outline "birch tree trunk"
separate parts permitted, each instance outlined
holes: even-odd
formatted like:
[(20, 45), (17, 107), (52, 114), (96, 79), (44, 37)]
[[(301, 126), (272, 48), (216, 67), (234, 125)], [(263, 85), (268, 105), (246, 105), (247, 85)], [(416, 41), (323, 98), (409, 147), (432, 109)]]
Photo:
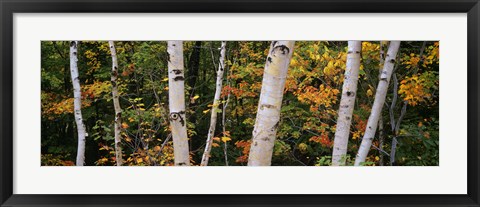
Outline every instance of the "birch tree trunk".
[(219, 66), (217, 71), (216, 88), (213, 103), (211, 110), (211, 114), (210, 125), (207, 138), (205, 149), (204, 153), (202, 157), (201, 166), (207, 166), (208, 164), (211, 149), (216, 126), (217, 118), (217, 110), (219, 109), (221, 90), (222, 92), (223, 77), (225, 65), (224, 64), (226, 46), (226, 42), (222, 41), (221, 45), (219, 62)]
[(394, 68), (396, 56), (400, 46), (400, 41), (391, 41), (388, 49), (384, 64), (384, 67), (381, 73), (381, 77), (377, 87), (373, 107), (372, 105), (371, 113), (368, 120), (366, 129), (362, 140), (361, 145), (356, 156), (355, 162), (355, 166), (358, 166), (365, 161), (371, 146), (378, 124), (382, 109), (384, 104), (389, 83)]
[(346, 161), (346, 156), (350, 131), (351, 122), (355, 101), (357, 89), (358, 79), (360, 64), (360, 58), (362, 47), (361, 41), (348, 41), (348, 50), (346, 64), (346, 68), (344, 77), (344, 81), (342, 91), (342, 95), (339, 108), (334, 143), (332, 158), (332, 166), (341, 166), (345, 165)]
[(111, 83), (112, 85), (112, 95), (115, 113), (114, 135), (115, 145), (115, 150), (116, 162), (117, 166), (121, 166), (123, 163), (121, 143), (121, 134), (122, 112), (119, 100), (119, 96), (117, 84), (118, 72), (118, 64), (116, 50), (115, 46), (113, 41), (109, 41), (109, 45), (111, 53), (112, 61)]
[(85, 140), (87, 136), (85, 126), (83, 120), (81, 108), (81, 90), (77, 62), (78, 61), (77, 54), (77, 49), (78, 41), (70, 41), (70, 68), (74, 94), (74, 111), (75, 121), (77, 126), (78, 140), (77, 152), (76, 163), (77, 166), (83, 166), (85, 158)]
[(290, 60), (292, 56), (294, 48), (294, 41), (272, 41), (267, 59), (263, 76), (262, 87), (257, 112), (256, 120), (253, 132), (253, 136), (249, 155), (248, 164), (250, 166), (267, 166), (271, 165), (272, 156), (276, 134), (280, 119), (280, 111), (283, 97), (283, 93)]
[[(383, 120), (382, 113), (381, 114), (379, 120), (379, 144), (380, 153), (379, 160), (380, 166), (383, 166), (384, 164), (384, 154), (383, 149), (385, 133), (384, 132), (384, 124)], [(385, 44), (384, 41), (380, 41), (380, 64), (380, 68), (383, 67), (385, 58), (384, 59), (385, 54), (384, 49)], [(381, 79), (381, 73), (379, 73), (378, 78)], [(383, 111), (383, 106), (381, 110), (382, 111)]]
[(169, 93), (169, 106), (170, 114), (169, 118), (171, 127), (174, 149), (174, 159), (175, 165), (179, 166), (190, 165), (188, 140), (186, 127), (185, 106), (184, 69), (183, 46), (183, 41), (168, 41), (167, 54), (168, 52), (168, 71)]
[(397, 149), (398, 140), (398, 136), (400, 128), (401, 121), (402, 121), (407, 109), (408, 101), (404, 101), (403, 104), (403, 106), (401, 110), (401, 113), (397, 121), (393, 132), (394, 136), (392, 139), (392, 142), (390, 156), (390, 165), (393, 166), (395, 165), (396, 147)]

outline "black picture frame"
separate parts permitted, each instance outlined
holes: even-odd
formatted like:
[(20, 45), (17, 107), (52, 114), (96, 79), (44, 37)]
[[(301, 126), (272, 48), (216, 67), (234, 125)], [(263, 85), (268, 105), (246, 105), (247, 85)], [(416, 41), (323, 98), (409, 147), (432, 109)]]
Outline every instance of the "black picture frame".
[[(131, 0), (87, 0), (83, 1), (51, 0), (0, 0), (1, 22), (0, 43), (0, 60), (1, 66), (0, 81), (0, 114), (1, 118), (0, 131), (0, 200), (1, 206), (480, 206), (479, 195), (479, 132), (480, 128), (478, 124), (479, 112), (479, 52), (479, 20), (480, 6), (478, 0), (339, 0), (254, 0), (143, 0), (139, 1)], [(13, 128), (13, 109), (15, 105), (13, 101), (13, 17), (14, 13), (117, 13), (115, 12), (138, 13), (155, 13), (159, 12), (170, 13), (203, 13), (210, 12), (255, 13), (259, 12), (276, 13), (284, 12), (291, 13), (397, 13), (468, 13), (468, 121), (468, 193), (464, 195), (275, 195), (271, 194), (265, 195), (29, 195), (13, 194), (13, 141), (14, 137)]]

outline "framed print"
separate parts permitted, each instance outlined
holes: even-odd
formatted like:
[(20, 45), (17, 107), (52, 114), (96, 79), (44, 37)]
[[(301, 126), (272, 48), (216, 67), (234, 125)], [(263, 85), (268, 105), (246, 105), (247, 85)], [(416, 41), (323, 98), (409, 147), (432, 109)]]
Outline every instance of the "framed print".
[(233, 1), (188, 0), (176, 1), (155, 0), (138, 2), (129, 0), (95, 1), (3, 1), (1, 5), (1, 118), (1, 206), (118, 206), (274, 206), (368, 206), (372, 205), (401, 206), (479, 206), (478, 105), (478, 21), (479, 5), (477, 0), (457, 1), (446, 0), (390, 1), (347, 0), (333, 2), (318, 0), (296, 2), (287, 0)]

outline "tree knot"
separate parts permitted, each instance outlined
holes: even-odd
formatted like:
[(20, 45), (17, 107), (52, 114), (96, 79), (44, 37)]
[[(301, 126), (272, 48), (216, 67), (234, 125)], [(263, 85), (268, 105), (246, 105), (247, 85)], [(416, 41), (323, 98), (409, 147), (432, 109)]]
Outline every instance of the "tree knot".
[(185, 113), (185, 111), (181, 111), (179, 112), (172, 112), (171, 111), (170, 116), (169, 118), (171, 122), (172, 120), (172, 122), (177, 120), (183, 125), (181, 126), (185, 126), (185, 121), (182, 115), (186, 114)]

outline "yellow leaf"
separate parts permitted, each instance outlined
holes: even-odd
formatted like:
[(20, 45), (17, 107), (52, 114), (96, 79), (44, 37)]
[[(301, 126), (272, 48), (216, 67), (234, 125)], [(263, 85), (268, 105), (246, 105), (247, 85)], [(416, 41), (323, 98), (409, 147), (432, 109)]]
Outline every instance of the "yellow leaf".
[(121, 125), (122, 128), (125, 129), (129, 127), (130, 126), (126, 123), (124, 121)]
[(373, 94), (372, 90), (370, 89), (368, 89), (367, 92), (367, 96), (372, 96)]
[(138, 163), (142, 163), (143, 161), (143, 159), (141, 158), (137, 158), (136, 161)]
[(375, 158), (376, 161), (379, 161), (380, 158), (377, 156)]
[(164, 82), (169, 80), (167, 79), (169, 78), (165, 78), (161, 81), (165, 81)]
[(211, 110), (209, 109), (205, 110), (202, 112), (205, 114), (209, 112)]
[(298, 62), (294, 59), (291, 59), (290, 64), (291, 65), (296, 65), (297, 63)]
[(201, 96), (197, 95), (193, 97), (193, 100), (195, 100), (199, 98)]
[(227, 143), (225, 142), (231, 141), (231, 138), (227, 137), (223, 137), (221, 138), (222, 142)]
[(160, 151), (161, 147), (159, 146), (155, 146), (154, 149), (155, 153), (156, 152)]

